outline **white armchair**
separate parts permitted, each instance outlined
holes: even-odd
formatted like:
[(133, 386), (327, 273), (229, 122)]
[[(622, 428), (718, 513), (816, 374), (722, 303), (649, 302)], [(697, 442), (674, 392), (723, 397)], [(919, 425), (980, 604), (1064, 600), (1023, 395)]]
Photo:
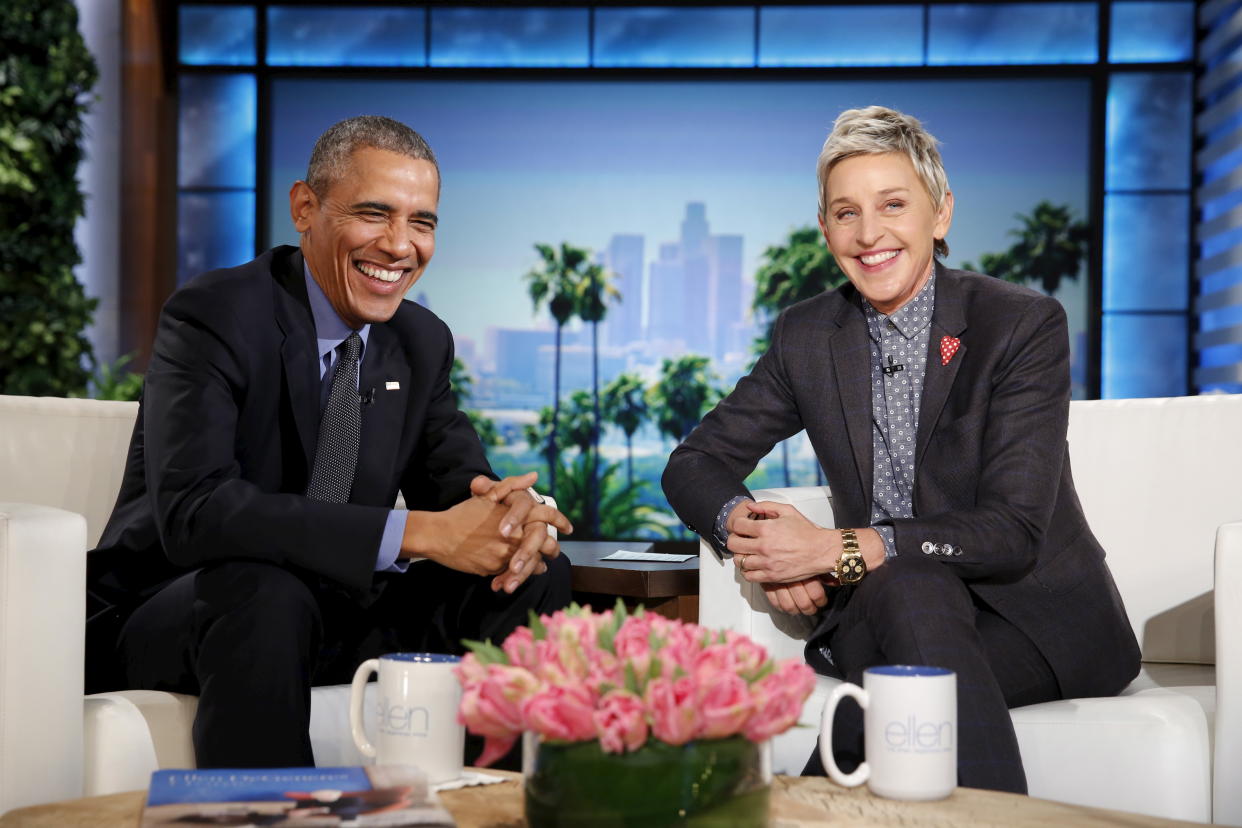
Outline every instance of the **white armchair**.
[[(145, 788), (154, 769), (195, 766), (190, 730), (198, 698), (166, 692), (128, 690), (84, 696), (85, 552), (96, 545), (116, 500), (138, 404), (134, 403), (0, 395), (0, 813), (31, 804)], [(310, 735), (315, 758), (319, 765), (359, 765), (368, 763), (354, 746), (348, 722), (349, 685), (313, 688)]]
[[(1012, 710), (1031, 796), (1181, 819), (1242, 825), (1242, 647), (1242, 521), (1242, 395), (1071, 403), (1069, 443), (1076, 487), (1088, 519), (1104, 548), (1145, 658), (1140, 676), (1119, 697), (1064, 700)], [(705, 544), (701, 546), (700, 623), (743, 631), (782, 657), (800, 657), (810, 621), (772, 609), (760, 589), (744, 581)], [(774, 743), (774, 771), (798, 773), (814, 747), (821, 708), (835, 681), (822, 677), (801, 718), (804, 727), (788, 731)], [(756, 498), (791, 503), (820, 526), (834, 526), (830, 493), (825, 486), (757, 491)]]
[(0, 683), (0, 811), (84, 794), (84, 729), (83, 688), (86, 550), (98, 539), (116, 496), (137, 404), (0, 396)]

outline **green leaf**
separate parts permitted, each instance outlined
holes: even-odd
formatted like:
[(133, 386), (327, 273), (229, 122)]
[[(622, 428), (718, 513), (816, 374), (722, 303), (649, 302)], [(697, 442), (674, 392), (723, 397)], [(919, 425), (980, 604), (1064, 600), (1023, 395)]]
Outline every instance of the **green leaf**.
[(74, 276), (72, 268), (82, 260), (73, 235), (76, 219), (83, 214), (84, 200), (76, 176), (82, 156), (83, 119), (97, 75), (96, 65), (79, 32), (77, 7), (72, 0), (10, 0), (0, 6), (0, 29), (9, 48), (0, 51), (0, 343), (0, 393), (65, 396), (85, 393), (95, 359), (90, 341), (83, 335), (97, 305)]
[(636, 695), (641, 695), (642, 691), (638, 676), (631, 662), (626, 662), (624, 673), (625, 673), (625, 690)]
[(532, 633), (534, 640), (539, 641), (544, 641), (547, 637), (547, 629), (542, 620), (533, 610), (529, 610), (528, 626)]
[(763, 663), (763, 664), (750, 680), (751, 683), (759, 681), (775, 671), (774, 661), (770, 659)]
[(482, 642), (471, 640), (463, 640), (463, 644), (474, 654), (481, 664), (486, 665), (495, 664), (510, 665), (509, 659), (502, 649), (494, 644), (489, 640)]
[(597, 643), (599, 648), (604, 651), (610, 653), (615, 654), (615, 639), (617, 630), (615, 625), (604, 625), (600, 629), (597, 635)]

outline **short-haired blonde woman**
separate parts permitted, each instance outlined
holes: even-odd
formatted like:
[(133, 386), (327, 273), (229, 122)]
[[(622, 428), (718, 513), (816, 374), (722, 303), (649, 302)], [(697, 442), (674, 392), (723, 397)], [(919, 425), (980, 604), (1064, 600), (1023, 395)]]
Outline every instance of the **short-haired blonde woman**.
[[(1081, 511), (1067, 460), (1066, 431), (1070, 393), (1069, 342), (1064, 310), (1055, 299), (990, 277), (948, 268), (941, 262), (953, 216), (953, 197), (935, 140), (915, 118), (882, 106), (842, 112), (818, 157), (819, 221), (826, 243), (850, 284), (787, 308), (774, 324), (771, 346), (753, 368), (672, 454), (662, 480), (667, 498), (685, 523), (732, 556), (743, 577), (762, 585), (772, 605), (786, 612), (819, 616), (805, 652), (818, 672), (859, 683), (864, 669), (883, 663), (948, 667), (957, 673), (959, 784), (1022, 793), (1027, 787), (1008, 708), (1060, 698), (1117, 694), (1138, 672), (1140, 652), (1103, 554)], [(805, 429), (833, 494), (836, 529), (819, 529), (790, 506), (752, 500), (743, 480), (776, 443)], [(839, 711), (833, 741), (838, 763), (847, 769), (862, 756), (861, 718), (853, 707)], [(817, 752), (806, 771), (823, 773)]]

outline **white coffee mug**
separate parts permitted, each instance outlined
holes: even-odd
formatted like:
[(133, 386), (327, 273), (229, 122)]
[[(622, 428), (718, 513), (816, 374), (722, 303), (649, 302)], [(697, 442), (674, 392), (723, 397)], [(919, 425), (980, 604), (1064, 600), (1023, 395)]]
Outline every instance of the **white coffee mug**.
[[(848, 683), (839, 684), (826, 702), (821, 722), (820, 755), (829, 777), (838, 784), (852, 788), (865, 782), (873, 793), (888, 798), (907, 800), (932, 800), (948, 796), (957, 785), (957, 724), (956, 677), (953, 671), (937, 667), (915, 666), (878, 666), (864, 670), (863, 687)], [(866, 761), (850, 774), (842, 773), (833, 757), (831, 734), (834, 714), (839, 703), (846, 696), (853, 697), (864, 710), (864, 740)]]
[[(417, 766), (426, 773), (431, 784), (460, 778), (463, 766), (464, 728), (457, 720), (462, 688), (453, 670), (460, 661), (458, 656), (427, 653), (394, 653), (362, 662), (353, 678), (350, 703), (350, 722), (353, 739), (359, 751), (379, 764), (401, 764)], [(369, 740), (364, 724), (363, 705), (366, 686), (373, 672), (378, 672), (373, 724), (376, 735), (374, 744)]]

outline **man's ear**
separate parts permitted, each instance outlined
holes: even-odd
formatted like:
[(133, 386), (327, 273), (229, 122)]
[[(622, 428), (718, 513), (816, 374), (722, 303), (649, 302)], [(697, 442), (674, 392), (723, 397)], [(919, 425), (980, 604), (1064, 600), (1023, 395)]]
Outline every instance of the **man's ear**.
[(302, 180), (298, 180), (292, 186), (289, 194), (291, 218), (296, 230), (300, 233), (304, 233), (309, 229), (313, 212), (318, 208), (318, 198), (308, 184)]

